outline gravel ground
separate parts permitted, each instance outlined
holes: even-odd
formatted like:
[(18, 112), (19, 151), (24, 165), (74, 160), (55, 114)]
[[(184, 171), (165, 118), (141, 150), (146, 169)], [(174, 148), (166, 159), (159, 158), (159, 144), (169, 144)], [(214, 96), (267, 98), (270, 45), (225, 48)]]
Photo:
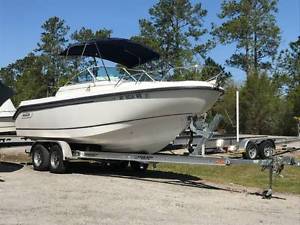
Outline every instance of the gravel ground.
[(79, 163), (74, 166), (69, 174), (52, 174), (48, 172), (41, 172), (33, 171), (31, 166), (21, 166), (16, 164), (0, 163), (0, 224), (6, 225), (15, 224), (44, 224), (62, 224), (66, 225), (73, 224), (167, 224), (247, 224), (251, 225), (256, 224), (300, 224), (300, 196), (287, 195), (274, 193), (277, 197), (270, 200), (263, 199), (257, 195), (244, 192), (238, 192), (213, 184), (208, 184), (203, 181), (196, 181), (190, 177), (178, 174), (150, 171), (141, 177), (128, 171), (122, 174), (110, 171), (98, 166)]

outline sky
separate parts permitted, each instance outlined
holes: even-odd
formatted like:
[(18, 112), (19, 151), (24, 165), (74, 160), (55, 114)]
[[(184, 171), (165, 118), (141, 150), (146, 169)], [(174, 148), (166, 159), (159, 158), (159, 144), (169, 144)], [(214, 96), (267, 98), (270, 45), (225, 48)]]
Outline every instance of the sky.
[[(113, 37), (117, 37), (128, 38), (139, 33), (138, 20), (142, 18), (149, 18), (148, 11), (158, 0), (62, 0), (0, 0), (0, 68), (4, 67), (18, 59), (21, 59), (36, 48), (42, 31), (41, 26), (49, 17), (57, 16), (65, 20), (67, 25), (71, 28), (70, 33), (82, 27), (90, 28), (94, 30), (105, 28), (113, 30)], [(277, 21), (281, 31), (282, 41), (279, 49), (287, 48), (289, 43), (296, 40), (300, 33), (300, 0), (279, 0), (278, 8)], [(218, 46), (207, 54), (233, 74), (233, 77), (237, 82), (245, 80), (245, 74), (241, 71), (225, 65), (225, 62), (235, 50), (234, 45)], [(208, 14), (205, 18), (205, 23), (208, 29), (211, 23), (221, 24), (217, 16), (220, 11), (220, 4), (221, 0), (201, 0), (203, 8), (208, 9)], [(198, 1), (192, 0), (193, 4)]]

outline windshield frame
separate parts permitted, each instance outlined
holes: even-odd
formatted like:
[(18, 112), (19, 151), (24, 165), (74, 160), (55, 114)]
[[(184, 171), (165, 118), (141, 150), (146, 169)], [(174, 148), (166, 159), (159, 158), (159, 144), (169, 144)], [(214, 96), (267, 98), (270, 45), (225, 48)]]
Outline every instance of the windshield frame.
[[(141, 69), (134, 69), (122, 67), (110, 66), (109, 67), (105, 66), (91, 66), (84, 69), (72, 76), (64, 86), (69, 85), (87, 83), (93, 83), (96, 87), (96, 82), (101, 82), (105, 81), (112, 82), (116, 81), (115, 86), (119, 85), (123, 82), (129, 81), (137, 83), (146, 81), (145, 80), (143, 80), (145, 78), (149, 80), (147, 81), (154, 82), (161, 82), (165, 80), (168, 76), (172, 76), (172, 72), (170, 71), (169, 71), (163, 76), (159, 79), (155, 76), (149, 74), (160, 74), (159, 70), (155, 70), (147, 72), (145, 70)], [(93, 79), (87, 81), (81, 82), (76, 82), (73, 80), (85, 71), (89, 72), (88, 73), (92, 78)], [(101, 80), (97, 79), (98, 75), (93, 73), (93, 71), (96, 67), (98, 72), (100, 69), (104, 69), (105, 73), (102, 74), (106, 77), (107, 77), (107, 80)], [(192, 65), (194, 66), (186, 67), (178, 67), (172, 68), (173, 70), (178, 69), (190, 70), (191, 69), (200, 70), (203, 68), (198, 65)], [(117, 76), (117, 79), (110, 79), (113, 77), (110, 73), (110, 72), (111, 67), (112, 69), (124, 71)], [(215, 80), (217, 81), (220, 76), (224, 72), (221, 72), (217, 74), (206, 80), (207, 81), (209, 82)]]

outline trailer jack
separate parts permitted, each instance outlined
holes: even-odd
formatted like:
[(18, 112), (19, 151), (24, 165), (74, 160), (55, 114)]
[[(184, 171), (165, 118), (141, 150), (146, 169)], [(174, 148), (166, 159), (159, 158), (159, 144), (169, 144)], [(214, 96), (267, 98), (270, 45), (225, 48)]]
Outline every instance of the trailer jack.
[(286, 156), (274, 156), (268, 161), (270, 162), (262, 166), (262, 171), (268, 169), (269, 175), (268, 189), (264, 190), (262, 193), (263, 198), (266, 199), (270, 199), (273, 197), (272, 196), (273, 176), (275, 175), (280, 176), (280, 175), (283, 170), (285, 165), (287, 165), (300, 166), (300, 162), (294, 161), (296, 160), (292, 157)]

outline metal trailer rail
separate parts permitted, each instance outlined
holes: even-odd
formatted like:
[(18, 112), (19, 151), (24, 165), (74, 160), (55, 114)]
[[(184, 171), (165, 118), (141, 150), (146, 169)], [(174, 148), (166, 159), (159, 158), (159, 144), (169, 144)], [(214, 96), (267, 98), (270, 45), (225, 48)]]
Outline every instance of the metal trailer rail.
[(2, 135), (4, 136), (0, 136), (0, 148), (4, 147), (8, 147), (25, 146), (29, 146), (33, 144), (33, 141), (28, 138), (23, 137), (19, 137), (15, 135)]
[[(254, 140), (258, 141), (261, 140), (273, 139), (276, 145), (281, 144), (286, 144), (288, 143), (300, 141), (300, 137), (280, 137), (276, 136), (260, 135), (253, 136), (249, 135), (240, 135), (239, 139), (241, 141), (245, 139)], [(218, 147), (216, 142), (219, 140), (223, 140), (224, 142), (224, 146), (236, 145), (236, 136), (215, 135), (205, 142), (206, 148), (212, 149)], [(190, 138), (190, 136), (185, 134), (186, 135), (181, 135), (176, 137), (174, 141), (172, 141), (171, 145), (175, 147), (179, 147), (186, 146)], [(203, 137), (200, 135), (195, 135), (193, 136), (193, 140), (192, 145), (197, 145), (197, 144), (200, 140)]]
[[(274, 156), (270, 159), (258, 160), (253, 160), (237, 159), (226, 157), (214, 157), (192, 156), (165, 154), (141, 154), (123, 153), (101, 152), (97, 152), (81, 151), (77, 150), (73, 152), (73, 156), (67, 159), (68, 160), (109, 160), (132, 161), (140, 162), (145, 163), (153, 163), (154, 165), (157, 163), (173, 163), (180, 164), (203, 165), (225, 166), (236, 165), (256, 165), (261, 166), (263, 170), (268, 169), (269, 171), (269, 176), (268, 189), (262, 192), (263, 198), (272, 198), (273, 173), (279, 175), (284, 168), (284, 165), (296, 166), (300, 167), (300, 161), (296, 161), (293, 157), (285, 156)], [(287, 151), (290, 152), (300, 150), (300, 148)]]

